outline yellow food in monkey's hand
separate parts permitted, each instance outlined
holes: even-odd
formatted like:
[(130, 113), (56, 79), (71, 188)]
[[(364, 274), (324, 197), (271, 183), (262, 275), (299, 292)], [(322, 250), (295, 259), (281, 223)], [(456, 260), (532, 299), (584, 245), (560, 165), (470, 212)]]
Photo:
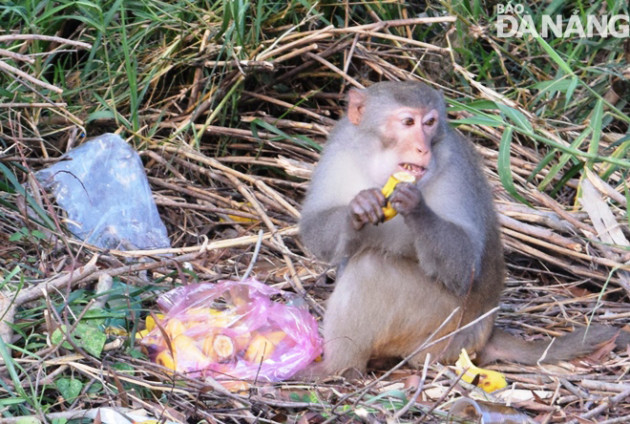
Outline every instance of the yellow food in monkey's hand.
[[(395, 188), (398, 183), (403, 182), (414, 183), (417, 179), (412, 175), (404, 171), (400, 171), (395, 173), (391, 175), (386, 183), (381, 190), (384, 196), (387, 198), (392, 194)], [(398, 213), (392, 206), (389, 200), (383, 210), (386, 221), (394, 217)]]
[(507, 386), (507, 383), (504, 375), (499, 372), (476, 367), (470, 359), (465, 349), (462, 349), (460, 356), (455, 365), (457, 374), (459, 375), (463, 374), (461, 379), (468, 383), (472, 383), (478, 376), (477, 385), (485, 391), (489, 393)]

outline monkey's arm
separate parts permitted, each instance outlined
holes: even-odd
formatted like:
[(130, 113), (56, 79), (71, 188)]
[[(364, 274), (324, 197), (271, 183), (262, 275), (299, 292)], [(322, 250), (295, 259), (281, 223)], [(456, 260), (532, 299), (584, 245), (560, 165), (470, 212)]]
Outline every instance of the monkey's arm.
[[(415, 248), (420, 266), (428, 275), (435, 278), (443, 283), (447, 289), (459, 296), (465, 295), (473, 282), (479, 275), (483, 245), (483, 240), (475, 240), (483, 237), (483, 234), (474, 234), (463, 226), (440, 216), (427, 204), (422, 194), (414, 185), (405, 184), (398, 187), (391, 200), (393, 205), (404, 217), (406, 223), (415, 236)], [(470, 218), (461, 210), (458, 219), (464, 221)], [(453, 203), (453, 207), (460, 206)]]
[(479, 275), (480, 263), (480, 254), (476, 250), (469, 235), (459, 226), (451, 222), (442, 219), (423, 203), (415, 211), (406, 217), (407, 224), (413, 228), (418, 236), (415, 246), (420, 265), (428, 275), (435, 277), (442, 282), (451, 291), (457, 295), (462, 296), (466, 294), (474, 280)]
[(313, 175), (310, 188), (303, 204), (300, 226), (301, 237), (307, 248), (321, 260), (334, 264), (340, 263), (344, 258), (353, 254), (360, 244), (361, 236), (365, 237), (366, 228), (362, 228), (367, 222), (376, 223), (382, 221), (383, 214), (381, 208), (385, 203), (385, 199), (378, 189), (366, 189), (368, 184), (363, 178), (362, 165), (352, 153), (333, 145), (322, 155), (318, 167)]
[(317, 211), (305, 208), (302, 213), (302, 217), (300, 221), (300, 231), (303, 241), (311, 252), (320, 259), (324, 261), (336, 264), (340, 262), (352, 249), (350, 247), (356, 244), (356, 232), (352, 227), (351, 217), (348, 210), (348, 206), (343, 205)]

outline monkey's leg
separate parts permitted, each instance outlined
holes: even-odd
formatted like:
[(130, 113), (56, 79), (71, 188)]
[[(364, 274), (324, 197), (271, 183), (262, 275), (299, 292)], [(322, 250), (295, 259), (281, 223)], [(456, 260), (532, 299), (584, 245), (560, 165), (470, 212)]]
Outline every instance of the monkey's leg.
[(327, 374), (335, 374), (351, 369), (363, 372), (371, 355), (372, 342), (373, 336), (369, 327), (370, 323), (368, 312), (365, 307), (366, 300), (360, 290), (361, 277), (354, 265), (348, 264), (338, 278), (334, 292), (328, 300), (323, 329), (324, 341), (324, 360), (321, 366)]
[(328, 373), (338, 373), (350, 367), (363, 372), (369, 359), (406, 356), (422, 343), (457, 304), (456, 299), (441, 286), (432, 281), (422, 281), (417, 262), (386, 255), (382, 252), (368, 250), (351, 258), (337, 280), (335, 289), (328, 302), (324, 323), (324, 367)]
[[(472, 321), (485, 312), (475, 305), (483, 305), (477, 301), (478, 293), (473, 293), (463, 298), (454, 294), (439, 282), (423, 274), (416, 261), (390, 258), (382, 256), (371, 259), (381, 270), (375, 273), (382, 275), (380, 283), (370, 289), (375, 303), (374, 309), (379, 310), (380, 327), (375, 339), (373, 355), (379, 357), (407, 357), (418, 351), (410, 360), (411, 366), (420, 367), (424, 364), (425, 356), (430, 353), (432, 359), (447, 363), (454, 362), (460, 354), (462, 348), (466, 348), (471, 354), (483, 347), (493, 328), (494, 317), (490, 316), (439, 343), (434, 342)], [(423, 350), (417, 350), (425, 345)]]

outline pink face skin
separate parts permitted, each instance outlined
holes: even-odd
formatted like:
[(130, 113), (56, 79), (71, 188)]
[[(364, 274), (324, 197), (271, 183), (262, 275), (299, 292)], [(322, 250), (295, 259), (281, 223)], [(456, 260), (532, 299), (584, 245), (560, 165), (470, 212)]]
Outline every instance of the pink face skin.
[(393, 172), (405, 171), (415, 176), (418, 181), (426, 172), (431, 159), (431, 142), (436, 134), (438, 127), (438, 113), (435, 109), (428, 111), (407, 107), (400, 107), (390, 114), (385, 124), (385, 133), (392, 142), (392, 149), (396, 151), (397, 156), (403, 160), (398, 163), (398, 169)]

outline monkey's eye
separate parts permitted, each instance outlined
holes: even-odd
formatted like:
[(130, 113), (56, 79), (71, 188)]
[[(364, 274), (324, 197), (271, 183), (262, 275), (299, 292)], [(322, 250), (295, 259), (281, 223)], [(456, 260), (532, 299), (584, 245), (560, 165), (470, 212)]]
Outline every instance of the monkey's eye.
[(431, 127), (429, 126), (433, 126), (436, 122), (436, 118), (432, 117), (431, 117), (425, 121), (424, 124), (425, 125)]
[(402, 119), (402, 124), (405, 126), (413, 126), (415, 123), (414, 119), (410, 117), (406, 117)]

